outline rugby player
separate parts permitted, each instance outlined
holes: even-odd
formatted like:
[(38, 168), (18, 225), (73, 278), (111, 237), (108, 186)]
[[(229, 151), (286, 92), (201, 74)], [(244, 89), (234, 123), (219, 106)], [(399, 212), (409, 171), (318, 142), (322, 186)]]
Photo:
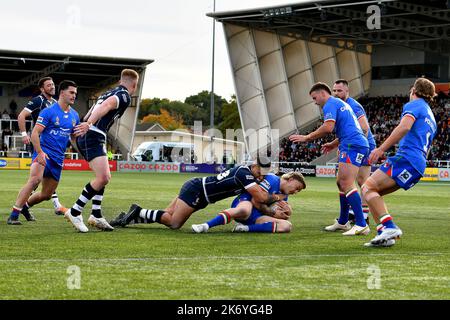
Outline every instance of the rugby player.
[[(77, 86), (73, 81), (63, 80), (59, 86), (59, 97), (58, 102), (42, 110), (37, 119), (36, 125), (32, 132), (31, 139), (34, 149), (30, 171), (30, 176), (26, 184), (20, 191), (7, 222), (9, 225), (20, 225), (19, 215), (26, 202), (31, 206), (39, 203), (45, 200), (49, 200), (56, 189), (60, 179), (63, 165), (65, 150), (70, 139), (74, 139), (75, 135), (75, 130), (79, 128), (80, 122), (78, 114), (71, 106), (74, 102), (77, 94)], [(42, 191), (31, 194), (42, 181)]]
[(362, 209), (362, 201), (355, 184), (359, 169), (368, 155), (369, 149), (368, 141), (363, 132), (354, 112), (349, 105), (340, 99), (331, 96), (331, 89), (324, 83), (319, 82), (314, 84), (309, 93), (316, 104), (323, 108), (324, 118), (324, 123), (315, 131), (307, 135), (292, 135), (289, 137), (290, 141), (297, 143), (309, 142), (327, 135), (335, 131), (336, 135), (339, 140), (339, 163), (337, 179), (337, 184), (340, 192), (341, 208), (345, 206), (344, 200), (350, 204), (355, 214), (355, 225), (349, 230), (343, 233), (344, 236), (366, 235), (371, 231), (365, 220)]
[(264, 178), (262, 177), (271, 171), (270, 162), (267, 158), (259, 158), (251, 166), (241, 165), (223, 172), (215, 176), (211, 176), (200, 178), (193, 178), (184, 183), (178, 195), (165, 210), (142, 209), (138, 204), (132, 204), (129, 210), (126, 214), (122, 213), (110, 223), (114, 226), (125, 226), (131, 223), (158, 223), (163, 224), (172, 229), (178, 229), (182, 227), (186, 221), (193, 213), (206, 207), (210, 204), (237, 195), (247, 191), (257, 203), (271, 204), (284, 198), (284, 195), (269, 194), (262, 189), (258, 183)]
[(273, 206), (269, 206), (262, 204), (263, 208), (258, 209), (252, 205), (252, 196), (246, 192), (236, 197), (232, 203), (231, 208), (221, 212), (214, 218), (205, 223), (199, 224), (193, 224), (191, 228), (196, 233), (205, 233), (211, 228), (229, 223), (233, 220), (237, 222), (232, 231), (235, 232), (252, 232), (275, 233), (287, 233), (291, 231), (292, 225), (289, 219), (292, 213), (292, 208), (287, 202), (287, 196), (295, 194), (306, 188), (306, 183), (302, 174), (294, 171), (289, 173), (284, 174), (281, 178), (276, 175), (271, 173), (265, 176), (264, 180), (259, 184), (263, 189), (270, 194), (280, 194), (284, 195), (284, 199)]
[(124, 69), (121, 73), (119, 85), (113, 89), (102, 94), (88, 112), (84, 118), (86, 122), (81, 124), (75, 132), (79, 136), (76, 141), (78, 150), (87, 161), (95, 176), (93, 180), (86, 184), (79, 197), (70, 209), (65, 212), (65, 216), (79, 232), (85, 233), (89, 231), (83, 221), (82, 212), (87, 202), (92, 199), (92, 212), (88, 219), (88, 224), (101, 230), (108, 231), (114, 230), (102, 215), (101, 206), (106, 185), (110, 182), (111, 176), (106, 148), (107, 134), (114, 121), (122, 116), (131, 103), (131, 95), (136, 91), (139, 78), (137, 71), (129, 69)]
[(369, 158), (370, 163), (375, 163), (390, 148), (399, 142), (399, 147), (395, 155), (388, 158), (366, 181), (362, 188), (363, 195), (369, 205), (372, 214), (375, 220), (381, 222), (377, 227), (378, 235), (364, 246), (379, 246), (388, 247), (394, 245), (396, 239), (402, 237), (402, 231), (393, 221), (392, 217), (388, 212), (383, 196), (394, 192), (401, 188), (408, 190), (418, 182), (424, 174), (426, 167), (426, 158), (437, 131), (437, 127), (434, 115), (429, 105), (436, 95), (434, 83), (425, 78), (418, 78), (410, 91), (410, 102), (406, 103), (403, 107), (400, 123), (380, 146), (372, 151)]

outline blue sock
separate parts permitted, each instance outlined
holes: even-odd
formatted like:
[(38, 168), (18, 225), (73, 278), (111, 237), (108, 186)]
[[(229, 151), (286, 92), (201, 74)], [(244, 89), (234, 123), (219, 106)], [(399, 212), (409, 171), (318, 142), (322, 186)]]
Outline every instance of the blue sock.
[(22, 209), (15, 206), (13, 206), (12, 211), (10, 215), (10, 218), (14, 220), (17, 220), (19, 217), (21, 210)]
[(380, 224), (377, 225), (377, 235), (380, 235), (385, 227), (384, 226), (384, 225), (380, 223)]
[(386, 214), (380, 217), (380, 221), (383, 225), (384, 227), (389, 228), (398, 228), (393, 221), (391, 216), (388, 214)]
[(338, 222), (339, 224), (344, 225), (348, 222), (349, 218), (349, 203), (346, 196), (345, 197), (345, 193), (340, 192), (339, 194), (340, 204), (340, 216), (338, 220)]
[(357, 189), (355, 188), (346, 194), (347, 199), (353, 210), (355, 217), (355, 225), (362, 227), (366, 227), (366, 220), (365, 222), (362, 206), (362, 201)]
[(271, 233), (275, 233), (276, 231), (276, 225), (278, 225), (274, 222), (264, 222), (266, 223), (249, 225), (249, 232), (254, 232)]
[(231, 222), (231, 217), (229, 213), (225, 211), (219, 213), (216, 217), (207, 222), (206, 222), (210, 228), (220, 225), (223, 225)]

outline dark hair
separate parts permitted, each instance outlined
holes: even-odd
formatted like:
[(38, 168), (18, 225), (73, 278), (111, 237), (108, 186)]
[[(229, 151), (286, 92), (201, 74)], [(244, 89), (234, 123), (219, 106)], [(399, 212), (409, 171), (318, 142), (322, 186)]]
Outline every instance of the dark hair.
[(343, 84), (348, 87), (349, 85), (348, 81), (344, 79), (339, 79), (337, 80), (333, 83), (338, 84)]
[(77, 86), (77, 85), (74, 81), (68, 80), (64, 80), (59, 84), (58, 93), (59, 95), (60, 93), (60, 92), (67, 89), (67, 88), (71, 86), (76, 88)]
[(49, 80), (54, 80), (50, 77), (45, 77), (41, 78), (38, 82), (38, 87), (41, 88), (43, 87), (45, 82)]
[(327, 92), (327, 93), (331, 95), (331, 90), (329, 86), (325, 83), (320, 82), (316, 82), (312, 87), (309, 93), (310, 95), (313, 92), (323, 90)]

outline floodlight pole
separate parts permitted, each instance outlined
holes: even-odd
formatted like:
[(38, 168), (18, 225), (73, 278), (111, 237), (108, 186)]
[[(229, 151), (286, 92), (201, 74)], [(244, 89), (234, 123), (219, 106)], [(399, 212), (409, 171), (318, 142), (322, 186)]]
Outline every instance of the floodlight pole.
[[(214, 159), (214, 143), (213, 138), (214, 138), (213, 134), (214, 124), (214, 82), (215, 60), (215, 18), (213, 18), (213, 27), (212, 48), (212, 72), (211, 85), (210, 106), (210, 116), (211, 148), (211, 160), (213, 163)], [(213, 0), (213, 12), (215, 12), (216, 2), (216, 0)]]

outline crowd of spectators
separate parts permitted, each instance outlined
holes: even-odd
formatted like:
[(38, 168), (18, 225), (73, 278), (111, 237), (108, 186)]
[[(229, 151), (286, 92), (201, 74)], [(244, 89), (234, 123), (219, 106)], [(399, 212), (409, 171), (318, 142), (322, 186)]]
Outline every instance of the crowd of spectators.
[[(372, 132), (378, 146), (386, 140), (393, 130), (399, 123), (402, 111), (403, 105), (409, 101), (409, 97), (405, 96), (383, 97), (371, 97), (365, 96), (357, 99), (365, 109)], [(428, 156), (429, 164), (431, 167), (438, 160), (450, 161), (450, 97), (441, 91), (431, 105), (437, 125), (437, 133)], [(280, 152), (279, 156), (280, 162), (309, 162), (322, 155), (320, 149), (323, 144), (332, 140), (335, 136), (332, 135), (306, 144), (293, 144), (286, 138), (280, 142)], [(396, 148), (392, 148), (388, 153), (394, 153)], [(320, 121), (319, 125), (323, 124)]]

